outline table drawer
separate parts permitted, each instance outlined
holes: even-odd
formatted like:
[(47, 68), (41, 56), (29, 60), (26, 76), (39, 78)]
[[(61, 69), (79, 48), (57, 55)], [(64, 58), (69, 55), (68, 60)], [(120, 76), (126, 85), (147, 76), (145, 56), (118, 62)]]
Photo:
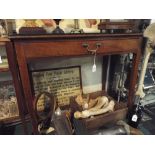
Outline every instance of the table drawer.
[(87, 55), (92, 54), (95, 50), (97, 53), (98, 54), (112, 54), (118, 52), (118, 53), (134, 52), (134, 50), (138, 49), (140, 41), (136, 39), (112, 39), (110, 40), (68, 40), (58, 41), (40, 42), (22, 43), (22, 44), (26, 58), (37, 58), (41, 57), (60, 56), (72, 56)]

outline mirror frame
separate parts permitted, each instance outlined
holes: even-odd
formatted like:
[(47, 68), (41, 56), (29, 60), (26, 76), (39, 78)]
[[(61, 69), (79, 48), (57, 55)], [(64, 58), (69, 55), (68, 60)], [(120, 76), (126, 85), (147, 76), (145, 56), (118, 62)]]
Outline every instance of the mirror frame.
[[(50, 93), (46, 92), (42, 92), (38, 94), (35, 98), (33, 104), (34, 102), (34, 106), (35, 114), (37, 117), (38, 122), (45, 120), (48, 118), (52, 117), (55, 111), (56, 107), (56, 101), (54, 95)], [(48, 114), (47, 117), (44, 118), (39, 116), (38, 114), (37, 107), (37, 103), (41, 95), (43, 95), (44, 94), (48, 97), (50, 98), (50, 102), (51, 110)]]

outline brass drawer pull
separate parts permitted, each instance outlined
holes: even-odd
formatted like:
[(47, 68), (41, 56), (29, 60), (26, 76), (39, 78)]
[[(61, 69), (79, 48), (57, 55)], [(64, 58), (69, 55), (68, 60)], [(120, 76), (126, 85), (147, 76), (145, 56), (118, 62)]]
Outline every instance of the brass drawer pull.
[(101, 43), (96, 43), (96, 49), (89, 49), (89, 44), (85, 43), (84, 42), (83, 47), (86, 48), (88, 53), (91, 54), (95, 54), (101, 45)]

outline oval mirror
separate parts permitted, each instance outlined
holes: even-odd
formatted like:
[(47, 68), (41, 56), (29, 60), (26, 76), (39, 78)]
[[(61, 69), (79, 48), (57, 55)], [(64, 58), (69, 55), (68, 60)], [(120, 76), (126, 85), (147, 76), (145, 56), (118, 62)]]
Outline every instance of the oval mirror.
[(51, 118), (54, 113), (55, 109), (55, 100), (54, 96), (50, 93), (46, 92), (43, 92), (38, 95), (37, 96), (34, 102), (35, 106), (35, 112), (38, 120), (38, 124), (41, 121), (43, 121), (49, 118)]

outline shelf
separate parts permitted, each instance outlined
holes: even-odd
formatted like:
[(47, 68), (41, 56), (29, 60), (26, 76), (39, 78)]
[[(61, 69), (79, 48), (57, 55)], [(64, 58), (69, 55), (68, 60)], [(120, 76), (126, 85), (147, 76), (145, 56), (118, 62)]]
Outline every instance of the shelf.
[(4, 38), (0, 37), (0, 46), (3, 46), (7, 44), (5, 43), (9, 41), (9, 39), (8, 38)]
[(9, 70), (9, 68), (0, 68), (0, 72), (8, 72)]
[(12, 116), (14, 117), (5, 118), (0, 120), (0, 123), (2, 123), (2, 122), (6, 124), (13, 123), (17, 122), (16, 123), (20, 120), (19, 116)]
[[(10, 126), (14, 126), (22, 123), (22, 121), (20, 117), (21, 116), (15, 116), (13, 117), (8, 118), (4, 119), (1, 119), (0, 122), (1, 124), (3, 122), (5, 125), (9, 127)], [(30, 122), (31, 120), (30, 121), (30, 116), (29, 115), (25, 115), (25, 120), (26, 122)]]

